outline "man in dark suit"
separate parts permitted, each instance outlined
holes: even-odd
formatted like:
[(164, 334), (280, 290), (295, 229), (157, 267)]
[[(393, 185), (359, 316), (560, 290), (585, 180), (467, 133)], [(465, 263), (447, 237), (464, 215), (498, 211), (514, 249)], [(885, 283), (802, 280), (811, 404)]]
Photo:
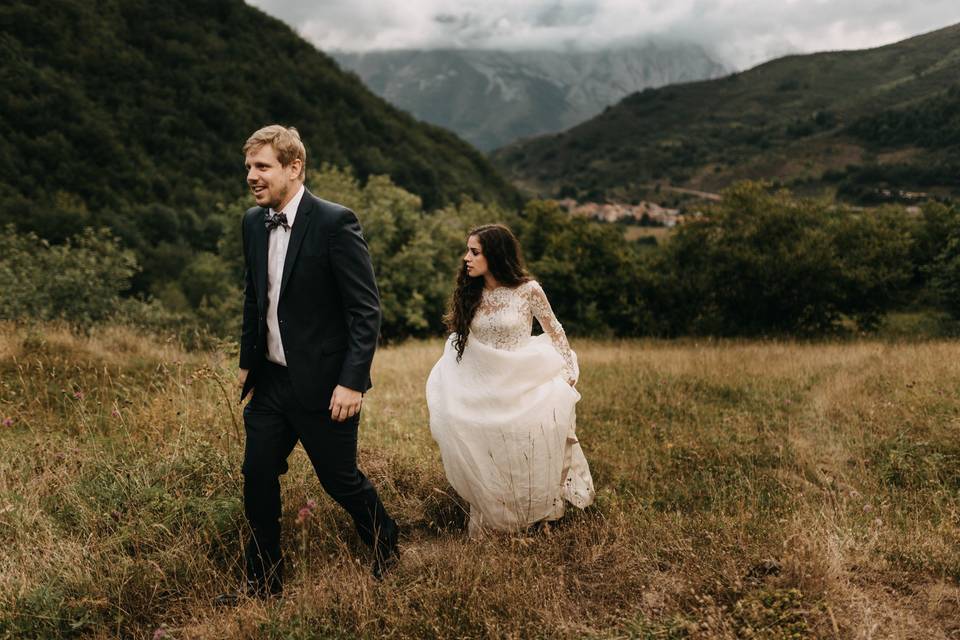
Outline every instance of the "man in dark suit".
[(252, 531), (245, 552), (247, 583), (245, 590), (251, 595), (276, 595), (282, 590), (283, 563), (280, 547), (281, 502), (279, 476), (287, 471), (287, 458), (298, 441), (302, 444), (325, 491), (351, 514), (360, 538), (374, 550), (373, 574), (378, 579), (397, 558), (397, 527), (384, 508), (373, 486), (356, 466), (357, 434), (363, 395), (371, 386), (369, 373), (380, 330), (379, 297), (368, 249), (355, 214), (345, 207), (319, 199), (304, 188), (306, 152), (296, 129), (273, 125), (255, 132), (244, 145), (247, 181), (258, 206), (248, 209), (242, 222), (246, 281), (240, 356), (241, 399), (253, 394), (243, 411), (246, 437), (243, 468), (245, 513)]

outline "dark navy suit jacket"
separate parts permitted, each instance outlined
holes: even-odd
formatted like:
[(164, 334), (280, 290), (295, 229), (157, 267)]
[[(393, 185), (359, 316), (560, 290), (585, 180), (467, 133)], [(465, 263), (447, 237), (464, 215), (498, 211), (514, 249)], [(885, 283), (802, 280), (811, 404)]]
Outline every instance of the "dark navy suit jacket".
[[(298, 400), (308, 409), (322, 411), (328, 408), (333, 389), (337, 384), (365, 393), (371, 386), (370, 370), (378, 338), (381, 318), (379, 296), (368, 248), (355, 213), (343, 206), (320, 199), (305, 191), (292, 226), (282, 275), (277, 313), (284, 352), (292, 384)], [(267, 208), (253, 206), (243, 217), (243, 246), (245, 262), (245, 293), (239, 367), (250, 370), (241, 398), (256, 384), (257, 375), (266, 360), (267, 306), (267, 258), (269, 233), (287, 233), (282, 229), (267, 231), (264, 224)]]

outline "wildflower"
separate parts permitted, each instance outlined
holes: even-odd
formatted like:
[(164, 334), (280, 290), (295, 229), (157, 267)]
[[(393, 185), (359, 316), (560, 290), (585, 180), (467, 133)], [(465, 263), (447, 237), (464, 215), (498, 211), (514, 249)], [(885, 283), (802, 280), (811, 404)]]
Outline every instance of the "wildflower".
[(117, 418), (121, 417), (120, 416), (120, 413), (116, 408), (111, 411), (111, 413), (112, 417)]
[(75, 399), (82, 400), (86, 397), (83, 391), (78, 390), (74, 392), (73, 396)]
[(313, 515), (313, 511), (317, 506), (315, 499), (308, 499), (304, 506), (299, 510), (296, 522), (298, 524), (303, 524)]
[(3, 427), (10, 427), (12, 426), (14, 422), (12, 418), (10, 417), (5, 417), (2, 422)]
[(153, 635), (153, 640), (162, 640), (169, 637), (167, 633), (166, 629), (161, 627), (156, 629)]
[(866, 513), (868, 513), (872, 511), (873, 509), (872, 505), (868, 504), (865, 504), (863, 507), (863, 511)]

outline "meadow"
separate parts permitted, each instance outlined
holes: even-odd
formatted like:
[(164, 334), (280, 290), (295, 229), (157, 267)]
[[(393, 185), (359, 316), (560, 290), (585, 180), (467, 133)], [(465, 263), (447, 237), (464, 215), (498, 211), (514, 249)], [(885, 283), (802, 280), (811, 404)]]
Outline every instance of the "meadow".
[[(441, 348), (441, 341), (411, 341), (378, 350), (362, 423), (360, 463), (403, 528), (402, 561), (382, 584), (369, 577), (369, 555), (356, 539), (346, 517), (322, 492), (302, 450), (295, 451), (283, 482), (285, 543), (290, 570), (283, 599), (214, 608), (213, 596), (238, 585), (240, 564), (242, 420), (235, 396), (233, 344), (211, 352), (185, 352), (177, 346), (114, 326), (81, 338), (60, 328), (0, 325), (0, 638), (726, 638), (960, 638), (960, 344), (953, 342), (602, 341), (573, 339), (583, 367), (577, 429), (598, 489), (596, 505), (583, 512), (572, 509), (556, 526), (469, 541), (462, 505), (447, 485), (428, 424), (422, 385)], [(306, 519), (297, 515), (310, 498), (318, 503)]]

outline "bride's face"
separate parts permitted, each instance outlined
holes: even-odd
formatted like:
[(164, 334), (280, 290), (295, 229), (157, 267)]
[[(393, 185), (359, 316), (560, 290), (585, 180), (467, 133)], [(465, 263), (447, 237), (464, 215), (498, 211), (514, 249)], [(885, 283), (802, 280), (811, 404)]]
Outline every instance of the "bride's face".
[(483, 277), (488, 271), (488, 266), (487, 261), (483, 254), (482, 247), (477, 236), (470, 236), (467, 241), (467, 249), (463, 259), (467, 268), (467, 272), (470, 277)]

